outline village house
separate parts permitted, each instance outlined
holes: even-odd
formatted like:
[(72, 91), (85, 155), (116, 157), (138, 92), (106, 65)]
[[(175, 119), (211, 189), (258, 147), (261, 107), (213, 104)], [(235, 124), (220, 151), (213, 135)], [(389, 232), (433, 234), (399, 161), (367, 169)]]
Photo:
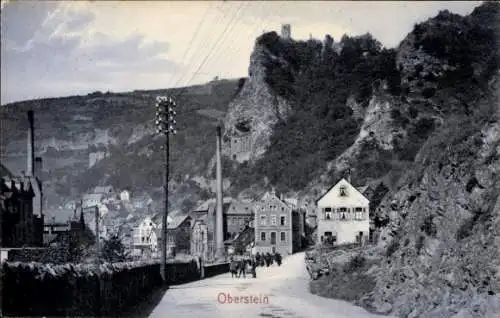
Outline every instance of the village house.
[(103, 198), (103, 194), (101, 193), (89, 193), (91, 194), (87, 194), (83, 195), (82, 202), (84, 208), (87, 208), (97, 206), (102, 203)]
[[(188, 215), (174, 215), (169, 221), (167, 227), (167, 248), (168, 254), (174, 256), (179, 253), (189, 254), (191, 249), (191, 240), (192, 218)], [(161, 227), (157, 228), (157, 232), (161, 231)], [(163, 237), (161, 235), (157, 237)]]
[(0, 247), (11, 246), (19, 247), (26, 246), (39, 247), (43, 245), (43, 226), (44, 222), (43, 207), (43, 195), (41, 178), (42, 168), (42, 159), (35, 156), (34, 127), (34, 111), (27, 111), (28, 120), (27, 161), (27, 169), (21, 177), (15, 177), (4, 166), (0, 164), (0, 230), (2, 231), (0, 237)]
[(158, 257), (159, 248), (157, 232), (158, 225), (154, 223), (151, 217), (145, 217), (137, 226), (133, 228), (132, 245), (132, 256), (139, 257)]
[(107, 186), (96, 186), (93, 191), (93, 193), (106, 195), (107, 196), (114, 194), (115, 190), (114, 190), (113, 186), (109, 185)]
[[(192, 220), (191, 253), (194, 255), (202, 250), (205, 259), (211, 259), (214, 257), (215, 249), (214, 235), (215, 227), (215, 219), (216, 199), (210, 199), (201, 204), (191, 211), (189, 214)], [(228, 229), (228, 211), (233, 200), (229, 197), (223, 197), (223, 228), (224, 242), (231, 239)]]
[(254, 222), (255, 232), (255, 251), (261, 253), (273, 253), (277, 252), (283, 255), (290, 255), (301, 248), (301, 240), (297, 239), (303, 232), (303, 226), (304, 222), (300, 221), (302, 213), (297, 211), (288, 203), (278, 197), (273, 188), (272, 192), (266, 192), (260, 201), (256, 203), (254, 208), (255, 216)]
[(63, 220), (53, 217), (50, 222), (46, 222), (44, 225), (43, 237), (44, 241), (44, 246), (58, 246), (62, 249), (66, 249), (68, 259), (65, 261), (78, 261), (78, 259), (72, 258), (78, 255), (72, 255), (70, 251), (74, 250), (77, 246), (87, 247), (95, 243), (95, 235), (87, 226), (84, 216), (83, 210), (80, 210), (80, 216), (78, 217), (75, 208), (73, 217), (67, 220)]
[(198, 257), (204, 260), (209, 260), (214, 253), (213, 238), (213, 230), (209, 231), (207, 220), (207, 215), (205, 215), (193, 221), (193, 226), (192, 224), (191, 231), (190, 254), (195, 257)]
[(143, 193), (143, 194), (136, 196), (132, 199), (130, 201), (131, 204), (133, 209), (143, 211), (148, 211), (151, 206), (154, 202), (150, 195), (146, 194), (148, 193)]
[(34, 247), (43, 245), (43, 219), (33, 213), (33, 199), (35, 195), (29, 178), (12, 178), (4, 177), (0, 179), (0, 222), (1, 228), (0, 247), (18, 247), (27, 246)]
[(369, 200), (346, 179), (342, 179), (332, 187), (317, 200), (317, 244), (329, 244), (336, 245), (340, 244), (357, 243), (364, 244), (369, 238), (370, 221), (369, 214)]
[(227, 228), (228, 238), (233, 239), (248, 226), (253, 217), (253, 204), (250, 202), (239, 201), (233, 200), (227, 207), (227, 209), (222, 208), (226, 215), (227, 224)]
[(124, 202), (129, 202), (130, 200), (130, 191), (126, 190), (124, 190), (120, 192), (120, 200)]

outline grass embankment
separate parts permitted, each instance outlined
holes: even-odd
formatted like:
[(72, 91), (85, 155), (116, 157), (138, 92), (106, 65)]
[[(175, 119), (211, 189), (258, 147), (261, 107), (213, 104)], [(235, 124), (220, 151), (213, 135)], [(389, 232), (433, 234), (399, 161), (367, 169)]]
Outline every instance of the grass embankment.
[(317, 262), (326, 263), (330, 270), (329, 275), (325, 275), (316, 280), (311, 280), (310, 285), (310, 293), (327, 298), (339, 299), (359, 304), (361, 303), (361, 299), (368, 295), (374, 288), (376, 283), (375, 278), (375, 269), (379, 261), (370, 248), (358, 248), (346, 247), (327, 252), (319, 252), (316, 256)]

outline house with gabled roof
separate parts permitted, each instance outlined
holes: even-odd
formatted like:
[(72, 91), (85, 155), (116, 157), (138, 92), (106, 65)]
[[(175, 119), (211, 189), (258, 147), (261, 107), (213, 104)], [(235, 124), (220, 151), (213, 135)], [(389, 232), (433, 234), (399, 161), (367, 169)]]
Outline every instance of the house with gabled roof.
[(304, 233), (304, 215), (294, 205), (287, 202), (281, 197), (278, 197), (273, 189), (271, 192), (266, 192), (261, 199), (261, 200), (255, 203), (254, 211), (255, 245), (254, 243), (255, 251), (261, 253), (273, 253), (277, 252), (284, 256), (294, 253), (302, 248), (302, 237)]
[(317, 208), (317, 244), (325, 244), (334, 245), (354, 243), (358, 243), (363, 244), (368, 240), (370, 227), (369, 208), (369, 200), (347, 180), (343, 178), (316, 200)]
[(233, 239), (249, 225), (253, 217), (253, 203), (245, 201), (238, 200), (234, 200), (222, 211), (225, 213), (227, 225), (227, 239)]

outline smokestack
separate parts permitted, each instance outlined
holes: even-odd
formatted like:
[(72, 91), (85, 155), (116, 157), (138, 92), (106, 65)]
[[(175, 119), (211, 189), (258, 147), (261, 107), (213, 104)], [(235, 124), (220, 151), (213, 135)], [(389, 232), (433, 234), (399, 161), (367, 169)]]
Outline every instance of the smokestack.
[(34, 176), (34, 162), (35, 158), (34, 141), (34, 112), (31, 110), (27, 112), (28, 118), (28, 122), (29, 126), (28, 130), (27, 151), (27, 168), (26, 175), (29, 176)]
[(223, 197), (222, 178), (221, 155), (221, 127), (217, 125), (216, 157), (216, 217), (215, 232), (216, 254), (216, 258), (219, 258), (223, 256), (224, 249), (223, 240)]
[(38, 178), (39, 179), (41, 179), (41, 174), (43, 167), (42, 159), (41, 157), (37, 157), (35, 158), (34, 171), (34, 176)]

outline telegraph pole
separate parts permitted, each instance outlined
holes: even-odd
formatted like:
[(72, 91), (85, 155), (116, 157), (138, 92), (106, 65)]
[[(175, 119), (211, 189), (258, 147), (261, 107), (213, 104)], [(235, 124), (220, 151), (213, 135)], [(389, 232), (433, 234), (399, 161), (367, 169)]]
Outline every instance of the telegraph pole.
[(99, 260), (101, 255), (100, 236), (100, 230), (99, 223), (100, 215), (98, 206), (94, 206), (95, 214), (96, 232), (96, 242), (97, 256), (97, 260)]
[(169, 137), (170, 133), (176, 134), (175, 126), (176, 122), (174, 118), (176, 114), (175, 110), (176, 102), (170, 97), (158, 96), (156, 100), (156, 119), (157, 133), (165, 135), (165, 140), (164, 149), (165, 153), (164, 164), (165, 169), (164, 182), (164, 212), (162, 216), (162, 229), (161, 262), (161, 275), (164, 282), (166, 282), (167, 278), (166, 268), (167, 250), (168, 230), (167, 232), (168, 204), (168, 193), (169, 171)]

